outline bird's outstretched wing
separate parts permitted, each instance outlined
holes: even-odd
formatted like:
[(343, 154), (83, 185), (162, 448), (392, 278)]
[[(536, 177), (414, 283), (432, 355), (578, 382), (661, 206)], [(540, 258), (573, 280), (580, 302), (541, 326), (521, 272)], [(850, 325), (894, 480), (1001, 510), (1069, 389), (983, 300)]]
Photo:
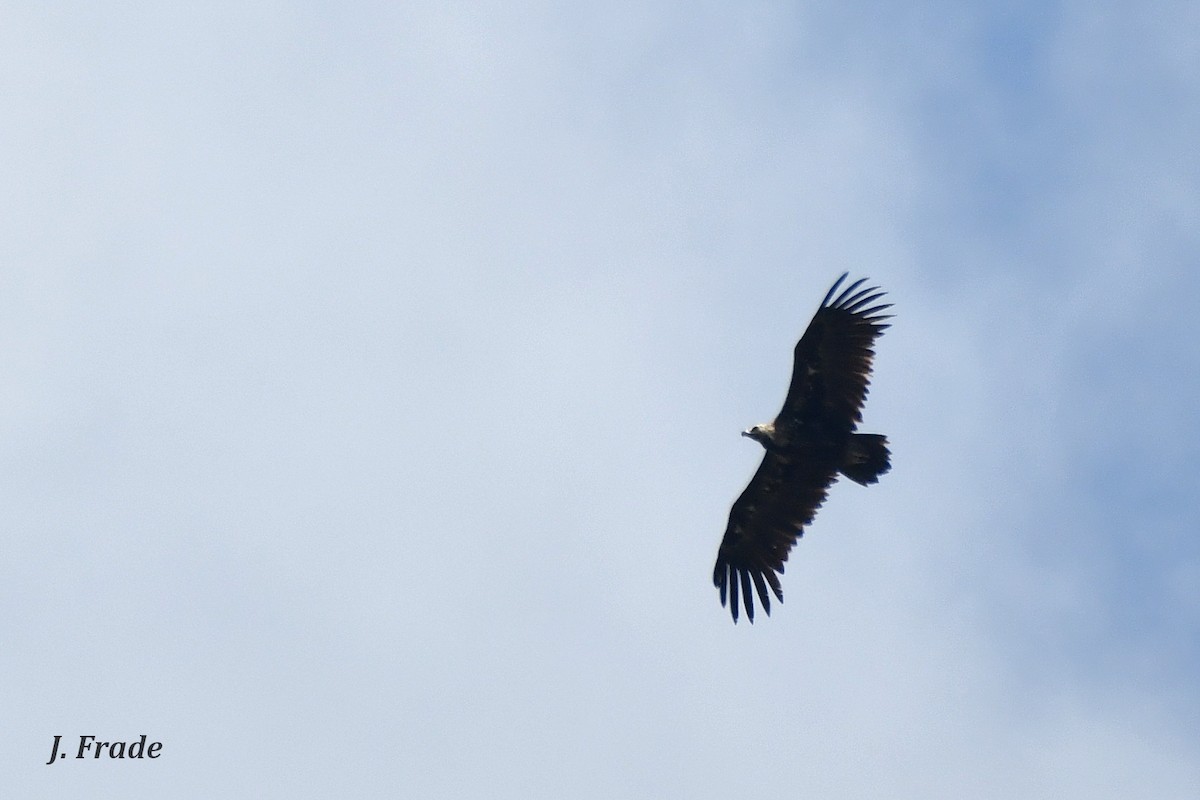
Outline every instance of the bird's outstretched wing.
[(792, 378), (783, 407), (775, 423), (776, 429), (787, 433), (801, 426), (817, 427), (848, 434), (861, 420), (861, 412), (867, 394), (874, 355), (874, 340), (890, 326), (884, 322), (892, 315), (881, 314), (892, 305), (875, 303), (886, 294), (877, 287), (860, 288), (866, 278), (855, 281), (834, 297), (848, 273), (844, 273), (831, 288), (795, 348)]
[(782, 574), (790, 550), (825, 499), (828, 488), (836, 474), (836, 466), (827, 459), (790, 460), (767, 452), (750, 483), (733, 505), (725, 534), (719, 549), (713, 580), (719, 589), (722, 605), (728, 602), (735, 623), (739, 617), (739, 599), (743, 601), (748, 619), (753, 623), (755, 610), (752, 584), (766, 613), (770, 613), (768, 586), (781, 603), (783, 598), (778, 574)]

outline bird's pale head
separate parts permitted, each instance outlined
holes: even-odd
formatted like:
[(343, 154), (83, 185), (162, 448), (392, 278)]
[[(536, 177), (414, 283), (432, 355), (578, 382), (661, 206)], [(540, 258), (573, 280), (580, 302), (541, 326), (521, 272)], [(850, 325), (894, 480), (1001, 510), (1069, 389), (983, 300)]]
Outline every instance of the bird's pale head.
[(773, 440), (774, 430), (773, 424), (768, 423), (756, 425), (748, 430), (742, 432), (742, 435), (753, 439), (757, 441), (765, 447)]

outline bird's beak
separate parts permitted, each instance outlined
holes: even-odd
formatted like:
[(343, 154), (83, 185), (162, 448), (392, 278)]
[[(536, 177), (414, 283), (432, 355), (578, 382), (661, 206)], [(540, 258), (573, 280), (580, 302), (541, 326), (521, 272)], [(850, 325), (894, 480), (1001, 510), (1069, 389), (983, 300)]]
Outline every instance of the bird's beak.
[(750, 430), (746, 430), (741, 432), (742, 437), (751, 437), (751, 433)]

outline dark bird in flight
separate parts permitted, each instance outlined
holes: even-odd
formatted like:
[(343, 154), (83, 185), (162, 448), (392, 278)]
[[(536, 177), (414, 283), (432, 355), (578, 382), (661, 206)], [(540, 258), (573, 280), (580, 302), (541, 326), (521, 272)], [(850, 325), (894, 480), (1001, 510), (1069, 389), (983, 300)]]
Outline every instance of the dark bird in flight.
[(856, 432), (869, 385), (875, 340), (888, 326), (884, 312), (892, 304), (876, 304), (885, 294), (876, 287), (860, 289), (866, 278), (852, 283), (834, 297), (849, 273), (844, 273), (832, 286), (794, 350), (793, 376), (782, 408), (773, 423), (757, 425), (741, 434), (759, 442), (766, 450), (760, 467), (731, 509), (727, 528), (718, 552), (713, 579), (723, 606), (728, 602), (735, 624), (739, 617), (739, 587), (749, 621), (754, 620), (754, 589), (766, 613), (771, 613), (768, 586), (780, 602), (783, 598), (779, 579), (791, 549), (826, 498), (827, 491), (839, 474), (867, 487), (890, 469), (888, 442), (884, 435)]

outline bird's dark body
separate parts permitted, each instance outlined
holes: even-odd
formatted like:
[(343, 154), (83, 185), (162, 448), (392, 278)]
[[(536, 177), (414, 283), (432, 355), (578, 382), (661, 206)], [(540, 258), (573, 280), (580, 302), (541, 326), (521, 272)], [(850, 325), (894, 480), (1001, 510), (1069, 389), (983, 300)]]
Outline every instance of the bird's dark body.
[(795, 349), (792, 380), (782, 409), (773, 423), (755, 426), (743, 434), (761, 443), (767, 452), (753, 478), (733, 506), (714, 570), (714, 584), (719, 588), (722, 605), (728, 602), (734, 622), (738, 621), (740, 600), (744, 602), (748, 618), (753, 622), (755, 592), (766, 613), (770, 613), (768, 589), (782, 602), (779, 578), (791, 548), (824, 501), (828, 488), (840, 473), (865, 486), (876, 482), (891, 466), (886, 436), (856, 432), (871, 373), (874, 341), (888, 326), (883, 312), (890, 304), (874, 304), (884, 293), (874, 288), (858, 289), (865, 279), (858, 280), (834, 297), (847, 275), (843, 274), (829, 291)]

